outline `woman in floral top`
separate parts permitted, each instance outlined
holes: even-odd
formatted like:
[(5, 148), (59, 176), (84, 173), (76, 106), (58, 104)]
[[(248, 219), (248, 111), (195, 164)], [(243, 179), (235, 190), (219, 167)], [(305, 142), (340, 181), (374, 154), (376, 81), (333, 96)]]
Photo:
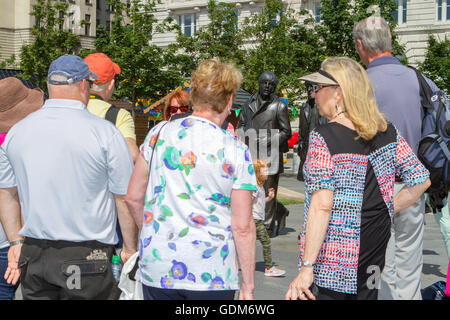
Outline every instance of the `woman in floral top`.
[(258, 188), (248, 147), (220, 127), (231, 110), (234, 95), (241, 82), (242, 76), (233, 66), (212, 59), (204, 61), (192, 75), (190, 97), (194, 110), (191, 116), (160, 124), (151, 130), (141, 148), (141, 157), (137, 163), (131, 179), (126, 200), (141, 229), (139, 271), (137, 275), (143, 284), (144, 299), (233, 299), (235, 291), (239, 289), (238, 260), (242, 271), (242, 283), (239, 295), (240, 299), (252, 299), (254, 286), (253, 276), (255, 265), (255, 227), (252, 215), (252, 191)]
[[(300, 243), (300, 272), (291, 284), (285, 299), (337, 299), (341, 300), (364, 299), (378, 299), (377, 282), (384, 266), (386, 246), (390, 236), (391, 220), (395, 213), (408, 207), (416, 201), (429, 186), (429, 173), (419, 161), (405, 140), (378, 110), (370, 82), (363, 68), (356, 62), (347, 58), (328, 58), (323, 62), (321, 71), (300, 79), (313, 83), (313, 93), (319, 113), (328, 118), (329, 123), (318, 127), (311, 132), (307, 157), (304, 167), (305, 185), (305, 221), (302, 229)], [(397, 176), (406, 186), (394, 197), (394, 183)]]

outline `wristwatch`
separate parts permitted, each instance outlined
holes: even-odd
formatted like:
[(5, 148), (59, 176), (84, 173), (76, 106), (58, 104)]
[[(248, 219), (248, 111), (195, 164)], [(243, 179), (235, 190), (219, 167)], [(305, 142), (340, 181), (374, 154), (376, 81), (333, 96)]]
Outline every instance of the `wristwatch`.
[(10, 242), (10, 245), (11, 247), (19, 244), (23, 244), (24, 242), (24, 240), (17, 240)]
[(303, 260), (302, 262), (302, 266), (305, 267), (314, 267), (315, 263), (312, 263), (306, 260)]

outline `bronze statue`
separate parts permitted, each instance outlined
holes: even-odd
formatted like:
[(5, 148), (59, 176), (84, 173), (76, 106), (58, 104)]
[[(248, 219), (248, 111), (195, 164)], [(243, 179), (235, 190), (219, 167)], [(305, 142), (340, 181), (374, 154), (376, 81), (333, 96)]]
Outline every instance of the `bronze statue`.
[[(240, 122), (240, 131), (247, 139), (246, 143), (249, 145), (253, 160), (259, 158), (270, 162), (269, 173), (268, 178), (264, 186), (267, 195), (269, 188), (275, 188), (275, 198), (266, 204), (266, 211), (265, 224), (268, 229), (270, 235), (276, 235), (280, 229), (284, 227), (285, 214), (282, 216), (277, 215), (278, 208), (276, 198), (280, 173), (284, 172), (283, 163), (283, 153), (288, 152), (288, 141), (292, 135), (287, 104), (278, 98), (275, 94), (278, 83), (276, 75), (272, 72), (263, 72), (258, 79), (258, 92), (254, 94), (244, 106), (241, 111)], [(256, 144), (256, 148), (252, 147)]]

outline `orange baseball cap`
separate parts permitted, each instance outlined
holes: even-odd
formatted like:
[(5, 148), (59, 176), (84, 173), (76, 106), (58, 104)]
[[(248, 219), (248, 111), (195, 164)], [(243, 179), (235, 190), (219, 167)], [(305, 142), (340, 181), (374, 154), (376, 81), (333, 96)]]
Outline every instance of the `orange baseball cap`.
[(121, 71), (120, 67), (109, 58), (106, 54), (102, 53), (94, 53), (88, 55), (84, 60), (88, 65), (90, 70), (96, 74), (99, 78), (94, 83), (98, 85), (102, 85), (105, 84), (113, 79), (115, 75), (120, 73)]

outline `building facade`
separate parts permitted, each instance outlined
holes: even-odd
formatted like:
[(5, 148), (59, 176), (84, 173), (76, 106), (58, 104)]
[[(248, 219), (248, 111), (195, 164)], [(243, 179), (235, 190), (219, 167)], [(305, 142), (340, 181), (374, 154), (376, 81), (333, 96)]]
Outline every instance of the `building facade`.
[[(21, 47), (32, 42), (33, 38), (30, 31), (37, 22), (35, 18), (30, 15), (33, 6), (38, 0), (0, 0), (0, 62), (8, 58), (13, 54), (19, 57)], [(56, 1), (69, 3), (68, 14), (64, 23), (61, 27), (81, 37), (81, 48), (92, 49), (96, 34), (97, 27), (102, 23), (108, 29), (110, 28), (114, 9), (107, 5), (105, 0), (54, 0)], [(84, 20), (85, 24), (81, 24)]]
[[(429, 33), (436, 36), (439, 41), (450, 39), (450, 0), (396, 0), (398, 5), (395, 18), (398, 22), (397, 32), (401, 44), (405, 45), (406, 53), (410, 63), (414, 65), (423, 61)], [(31, 29), (36, 22), (30, 14), (33, 5), (38, 0), (0, 0), (0, 61), (7, 59), (13, 54), (19, 55), (22, 45), (32, 42)], [(107, 5), (106, 0), (54, 0), (67, 2), (69, 6), (69, 13), (64, 24), (63, 28), (81, 36), (81, 44), (83, 48), (93, 48), (93, 42), (96, 36), (96, 29), (101, 24), (110, 29), (114, 9)], [(162, 0), (161, 4), (157, 5), (156, 17), (161, 21), (168, 17), (172, 17), (180, 26), (184, 34), (191, 36), (201, 27), (209, 23), (207, 8), (207, 0)], [(222, 2), (235, 3), (238, 21), (242, 22), (246, 17), (259, 12), (264, 5), (264, 0), (224, 0)], [(319, 24), (321, 0), (282, 0), (285, 5), (295, 10), (308, 10)], [(155, 34), (153, 41), (158, 46), (165, 47), (176, 41), (176, 33)], [(128, 3), (130, 0), (121, 0)], [(82, 20), (87, 23), (82, 25)]]
[[(399, 37), (399, 42), (405, 46), (405, 53), (410, 63), (414, 65), (423, 61), (427, 45), (428, 36), (432, 33), (439, 41), (450, 40), (450, 0), (396, 0), (398, 5), (395, 15), (395, 19), (399, 22), (396, 31)], [(158, 7), (157, 16), (160, 21), (169, 16), (177, 21), (183, 33), (189, 36), (201, 27), (209, 23), (207, 8), (207, 0), (164, 0)], [(264, 0), (225, 0), (222, 2), (232, 3), (236, 3), (238, 19), (241, 23), (247, 16), (260, 11), (264, 4)], [(314, 17), (317, 23), (320, 23), (320, 14), (321, 0), (282, 0), (285, 5), (295, 10), (308, 10), (310, 14)], [(160, 46), (165, 47), (176, 40), (176, 33), (167, 33), (154, 35), (154, 43)]]

